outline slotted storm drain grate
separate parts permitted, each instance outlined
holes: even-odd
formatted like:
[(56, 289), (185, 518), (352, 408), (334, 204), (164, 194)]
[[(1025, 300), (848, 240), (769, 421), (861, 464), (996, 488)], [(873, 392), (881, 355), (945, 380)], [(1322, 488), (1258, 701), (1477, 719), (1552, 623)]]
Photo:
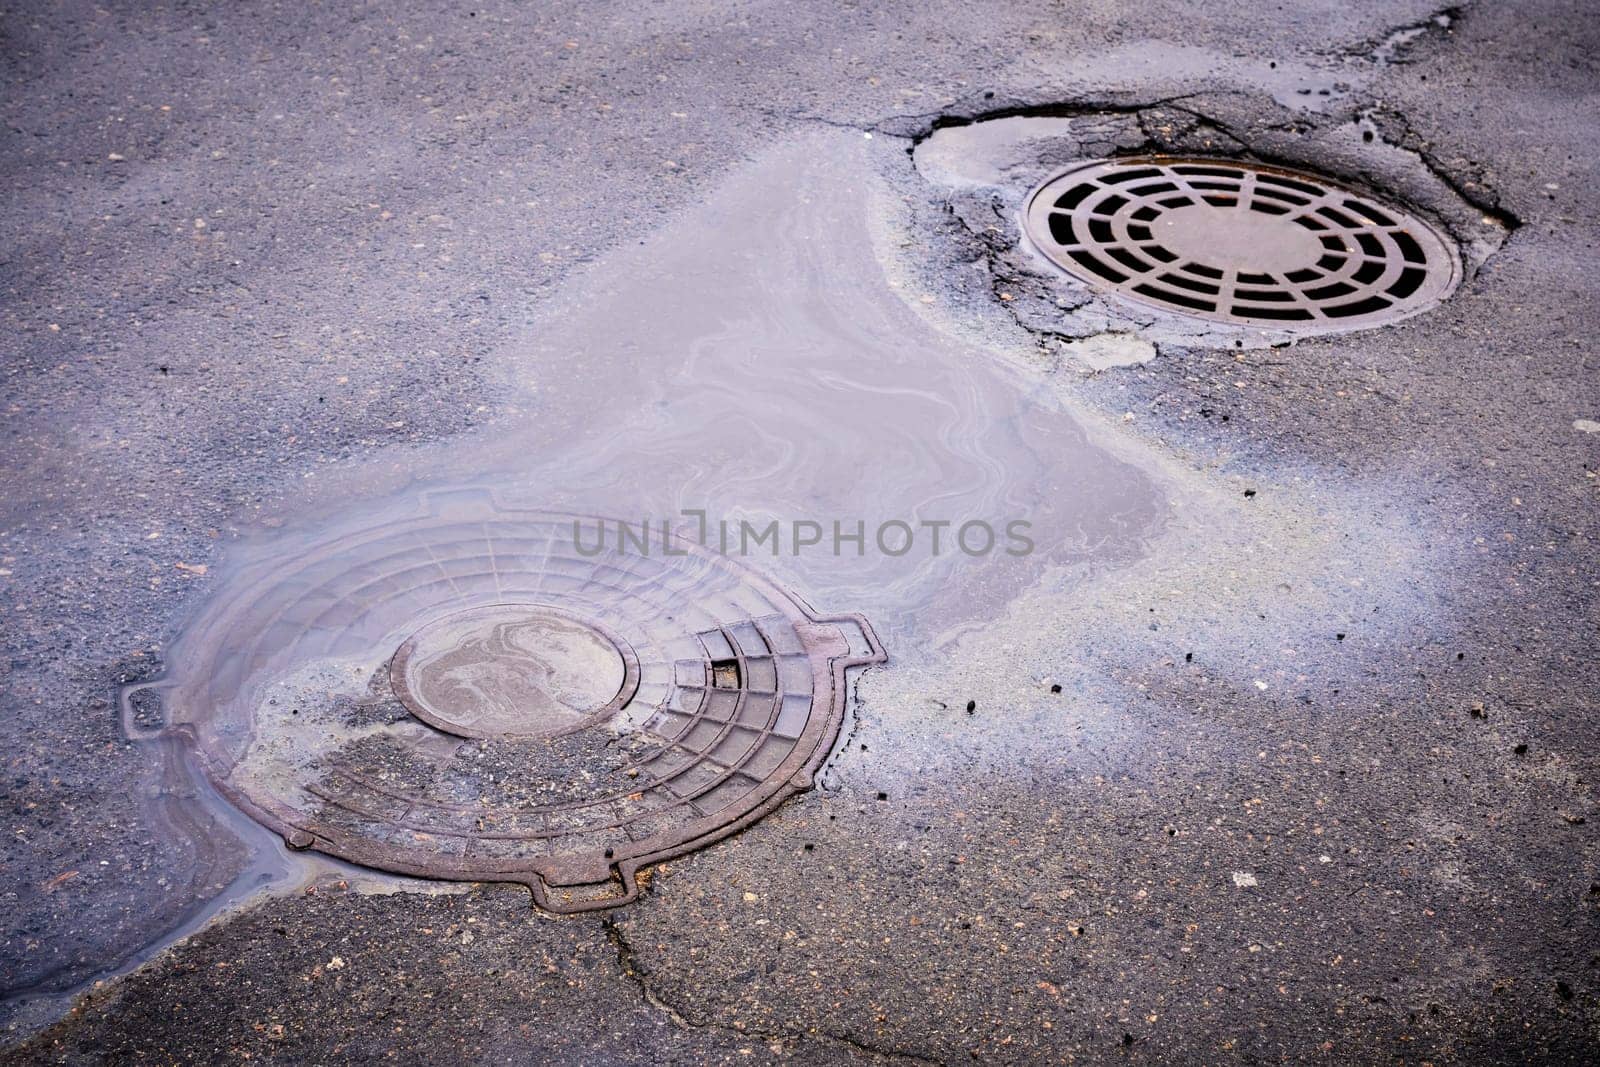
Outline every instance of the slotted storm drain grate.
[[(749, 824), (806, 787), (837, 735), (845, 706), (846, 669), (886, 658), (866, 621), (855, 615), (819, 617), (778, 585), (724, 557), (652, 531), (646, 549), (609, 538), (600, 552), (595, 520), (501, 509), (485, 496), (358, 530), (262, 562), (237, 578), (178, 646), (176, 680), (160, 684), (170, 732), (189, 742), (206, 772), (227, 796), (298, 848), (312, 848), (380, 869), (430, 877), (524, 882), (549, 911), (576, 911), (617, 905), (635, 897), (640, 867), (696, 848)], [(130, 714), (129, 732), (148, 733)]]
[(1035, 192), (1026, 207), (1026, 235), (1052, 262), (1088, 283), (1167, 310), (1223, 322), (1299, 332), (1319, 332), (1388, 323), (1437, 304), (1453, 289), (1460, 274), (1456, 255), (1444, 238), (1422, 220), (1312, 174), (1212, 159), (1141, 157), (1087, 163), (1054, 177)]

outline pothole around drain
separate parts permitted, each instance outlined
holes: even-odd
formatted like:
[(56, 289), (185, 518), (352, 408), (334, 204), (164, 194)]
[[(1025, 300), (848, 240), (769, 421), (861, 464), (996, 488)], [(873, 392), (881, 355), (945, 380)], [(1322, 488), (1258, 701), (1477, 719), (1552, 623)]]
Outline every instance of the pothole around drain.
[(1028, 239), (1052, 263), (1093, 287), (1176, 313), (1214, 321), (1296, 333), (1332, 332), (1390, 323), (1435, 306), (1452, 292), (1461, 275), (1457, 253), (1445, 237), (1420, 218), (1315, 174), (1221, 159), (1147, 156), (1086, 162), (1049, 178), (1027, 200), (1023, 225)]

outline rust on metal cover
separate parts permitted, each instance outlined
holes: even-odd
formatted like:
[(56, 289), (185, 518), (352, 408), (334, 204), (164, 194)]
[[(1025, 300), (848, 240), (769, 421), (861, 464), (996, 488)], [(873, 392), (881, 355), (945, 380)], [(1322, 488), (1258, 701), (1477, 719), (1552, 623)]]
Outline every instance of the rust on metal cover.
[(169, 734), (184, 738), (219, 791), (296, 848), (317, 850), (374, 868), (419, 877), (524, 883), (547, 911), (567, 912), (617, 906), (637, 896), (641, 868), (705, 845), (750, 824), (806, 788), (837, 738), (846, 707), (847, 669), (887, 658), (869, 624), (859, 614), (821, 615), (761, 573), (693, 543), (673, 538), (669, 552), (579, 551), (574, 538), (596, 520), (505, 508), (483, 493), (466, 507), (428, 508), (261, 561), (231, 580), (179, 647), (175, 678), (158, 684), (167, 719), (156, 731), (128, 716), (130, 735)]

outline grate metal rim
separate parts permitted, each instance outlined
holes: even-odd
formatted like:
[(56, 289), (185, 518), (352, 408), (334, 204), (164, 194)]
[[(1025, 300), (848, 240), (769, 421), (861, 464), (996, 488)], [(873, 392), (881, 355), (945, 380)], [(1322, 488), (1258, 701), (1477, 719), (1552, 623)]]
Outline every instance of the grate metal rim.
[[(1208, 157), (1142, 156), (1084, 162), (1050, 178), (1029, 195), (1022, 226), (1027, 241), (1053, 264), (1095, 289), (1184, 316), (1290, 333), (1326, 333), (1391, 323), (1429, 309), (1450, 295), (1462, 276), (1454, 245), (1429, 223), (1399, 208), (1321, 176), (1291, 169)], [(1196, 218), (1220, 226), (1232, 217), (1269, 240), (1244, 247), (1193, 250), (1205, 234), (1192, 232)], [(1304, 263), (1284, 264), (1283, 244), (1313, 249)]]

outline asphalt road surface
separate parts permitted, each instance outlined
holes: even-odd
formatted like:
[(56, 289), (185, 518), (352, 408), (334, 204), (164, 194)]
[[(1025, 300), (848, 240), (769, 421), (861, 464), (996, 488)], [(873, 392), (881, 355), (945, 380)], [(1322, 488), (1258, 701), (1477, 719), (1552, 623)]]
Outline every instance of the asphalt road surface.
[[(1591, 3), (1152, 2), (1073, 4), (6, 4), (0, 11), (5, 209), (0, 254), (0, 593), (5, 1055), (8, 1060), (532, 1062), (1592, 1062), (1599, 1039), (1600, 355), (1594, 340), (1600, 206), (1600, 14)], [(727, 840), (658, 868), (636, 903), (583, 917), (550, 917), (520, 887), (407, 880), (283, 848), (165, 745), (129, 739), (120, 688), (173, 669), (170, 651), (258, 547), (493, 471), (565, 505), (609, 485), (659, 504), (916, 507), (947, 498), (1070, 526), (1072, 549), (1033, 564), (971, 570), (788, 560), (771, 566), (820, 607), (871, 617), (891, 657), (856, 677), (847, 728), (816, 788)], [(1028, 189), (1076, 159), (1155, 152), (1254, 159), (1325, 174), (1426, 215), (1463, 249), (1461, 286), (1439, 306), (1394, 325), (1296, 340), (1226, 332), (1092, 295), (1021, 249), (1015, 220)]]

